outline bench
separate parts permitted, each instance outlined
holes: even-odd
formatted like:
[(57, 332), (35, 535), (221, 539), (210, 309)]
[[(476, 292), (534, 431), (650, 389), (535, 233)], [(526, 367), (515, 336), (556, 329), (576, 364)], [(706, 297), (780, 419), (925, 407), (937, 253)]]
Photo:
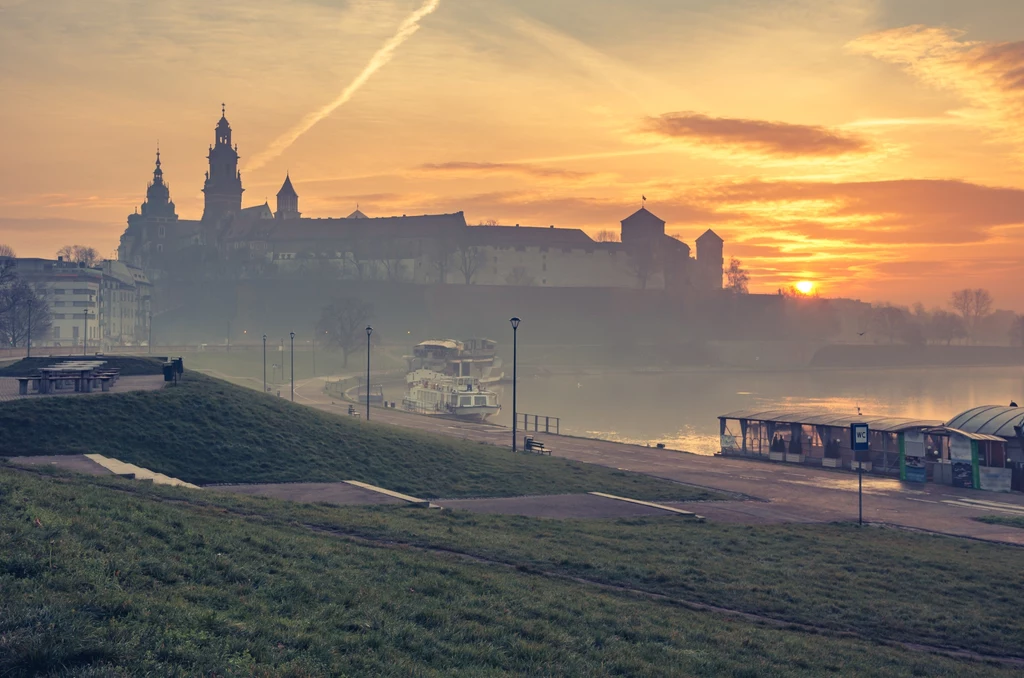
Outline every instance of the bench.
[(546, 447), (543, 442), (536, 440), (531, 436), (527, 436), (524, 440), (524, 450), (531, 453), (551, 455), (551, 449)]
[(32, 376), (28, 377), (18, 377), (19, 385), (19, 395), (29, 395), (29, 387), (30, 383), (34, 382), (35, 389), (38, 390), (40, 377), (36, 376)]
[(356, 417), (360, 417), (359, 412), (357, 412), (354, 405), (349, 405), (348, 408), (348, 415), (351, 416)]

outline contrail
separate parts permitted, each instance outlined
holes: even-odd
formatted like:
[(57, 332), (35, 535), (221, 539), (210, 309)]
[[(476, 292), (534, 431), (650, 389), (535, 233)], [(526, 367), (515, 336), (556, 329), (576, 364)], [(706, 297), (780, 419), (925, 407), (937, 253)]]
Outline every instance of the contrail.
[(332, 101), (319, 109), (307, 114), (299, 123), (276, 139), (263, 151), (255, 155), (247, 165), (247, 171), (258, 169), (282, 153), (311, 128), (338, 108), (348, 102), (357, 91), (372, 77), (374, 73), (389, 62), (397, 49), (419, 29), (421, 20), (435, 11), (440, 4), (440, 0), (425, 0), (421, 6), (404, 20), (396, 32), (371, 58), (365, 67), (347, 87)]

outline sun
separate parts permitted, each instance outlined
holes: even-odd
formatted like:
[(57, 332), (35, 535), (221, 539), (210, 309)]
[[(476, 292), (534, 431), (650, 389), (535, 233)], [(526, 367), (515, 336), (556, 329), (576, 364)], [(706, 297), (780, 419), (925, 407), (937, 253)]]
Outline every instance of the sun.
[(806, 280), (800, 281), (795, 284), (797, 291), (805, 295), (809, 295), (813, 293), (815, 289), (815, 283), (811, 281)]

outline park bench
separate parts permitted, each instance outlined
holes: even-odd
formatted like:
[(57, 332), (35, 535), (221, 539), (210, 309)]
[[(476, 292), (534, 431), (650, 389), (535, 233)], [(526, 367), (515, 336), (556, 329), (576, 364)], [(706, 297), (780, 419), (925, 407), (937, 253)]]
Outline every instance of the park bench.
[(526, 452), (551, 455), (551, 449), (546, 447), (544, 443), (535, 439), (533, 436), (526, 436), (524, 440), (524, 448)]
[(29, 385), (34, 386), (34, 390), (38, 391), (40, 387), (39, 384), (41, 377), (37, 375), (33, 376), (25, 377), (18, 377), (19, 385), (19, 395), (29, 395)]
[(351, 416), (355, 417), (359, 417), (359, 413), (355, 408), (355, 406), (350, 404), (348, 407), (348, 415)]

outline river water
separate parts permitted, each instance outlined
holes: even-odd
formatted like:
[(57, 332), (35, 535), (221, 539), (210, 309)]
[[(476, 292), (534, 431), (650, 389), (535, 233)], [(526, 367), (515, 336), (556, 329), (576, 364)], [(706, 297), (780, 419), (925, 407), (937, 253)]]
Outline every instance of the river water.
[[(712, 370), (650, 374), (614, 373), (520, 377), (518, 388), (518, 412), (560, 417), (562, 433), (640, 444), (665, 443), (668, 448), (710, 455), (719, 451), (718, 416), (736, 410), (761, 407), (768, 409), (816, 408), (842, 413), (856, 413), (858, 405), (865, 415), (885, 415), (948, 420), (961, 411), (983, 404), (1007, 405), (1012, 399), (1024, 405), (1024, 367), (994, 368), (970, 368), (957, 367), (896, 370), (814, 370), (771, 372)], [(491, 420), (511, 427), (511, 384), (498, 386), (503, 412)]]

